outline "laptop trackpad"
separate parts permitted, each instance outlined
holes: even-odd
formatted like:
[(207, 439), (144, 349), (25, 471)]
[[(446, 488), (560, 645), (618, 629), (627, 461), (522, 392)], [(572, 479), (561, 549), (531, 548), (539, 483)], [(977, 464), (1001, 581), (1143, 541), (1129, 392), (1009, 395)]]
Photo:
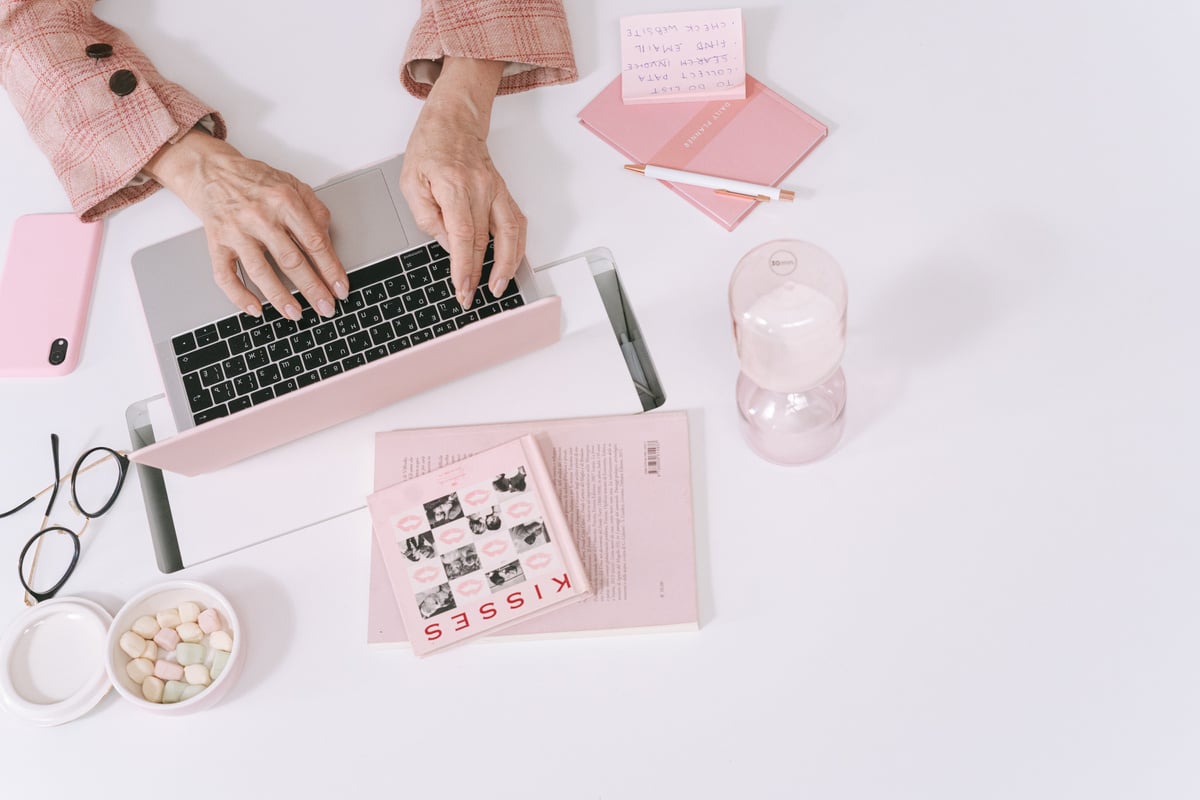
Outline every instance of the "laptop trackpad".
[(332, 183), (317, 190), (316, 194), (328, 207), (332, 216), (331, 235), (335, 250), (347, 270), (383, 259), (416, 243), (410, 241), (397, 213), (383, 173), (380, 169), (372, 169)]

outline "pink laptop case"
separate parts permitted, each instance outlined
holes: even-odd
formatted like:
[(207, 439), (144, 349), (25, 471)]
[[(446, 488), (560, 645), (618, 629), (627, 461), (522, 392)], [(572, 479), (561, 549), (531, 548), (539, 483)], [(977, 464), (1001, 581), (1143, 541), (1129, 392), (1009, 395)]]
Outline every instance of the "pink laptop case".
[(470, 326), (234, 414), (192, 428), (163, 441), (139, 449), (130, 455), (133, 461), (188, 476), (210, 472), (272, 448), (379, 409), (410, 396), (552, 344), (560, 338), (561, 299), (550, 296), (483, 320)]
[[(752, 77), (746, 76), (746, 99), (690, 103), (627, 105), (622, 101), (620, 75), (578, 114), (580, 122), (634, 163), (644, 163), (774, 186), (778, 185), (828, 134), (827, 127)], [(668, 187), (728, 230), (732, 230), (759, 204), (753, 200), (723, 196), (708, 188), (664, 182)]]

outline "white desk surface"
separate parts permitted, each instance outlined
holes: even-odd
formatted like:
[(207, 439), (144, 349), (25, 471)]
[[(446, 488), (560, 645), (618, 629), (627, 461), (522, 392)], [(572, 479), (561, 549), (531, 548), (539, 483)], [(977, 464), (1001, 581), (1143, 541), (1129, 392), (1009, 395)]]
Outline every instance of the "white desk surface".
[[(694, 634), (471, 646), (424, 661), (364, 646), (369, 529), (363, 516), (340, 520), (186, 571), (228, 592), (248, 627), (247, 670), (222, 706), (190, 718), (155, 719), (112, 695), (76, 723), (40, 730), (0, 713), (4, 797), (157, 796), (399, 796), (486, 797), (1173, 798), (1200, 794), (1200, 656), (1194, 612), (1200, 605), (1200, 515), (1187, 487), (1197, 476), (1200, 246), (1190, 223), (1200, 204), (1200, 107), (1195, 102), (1200, 14), (1185, 0), (1131, 8), (1053, 0), (994, 3), (745, 3), (750, 72), (831, 125), (832, 135), (786, 182), (803, 200), (763, 207), (729, 234), (660, 186), (622, 171), (620, 156), (577, 124), (574, 114), (619, 71), (617, 18), (646, 4), (568, 2), (582, 80), (499, 100), (491, 152), (530, 219), (529, 260), (539, 264), (601, 244), (615, 252), (674, 408), (694, 409), (702, 631)], [(356, 3), (345, 14), (316, 1), (160, 3), (101, 3), (105, 18), (131, 31), (164, 72), (223, 109), (238, 147), (312, 183), (402, 150), (419, 107), (395, 78), (417, 1)], [(755, 244), (775, 237), (801, 237), (825, 247), (843, 263), (851, 289), (848, 432), (837, 454), (805, 469), (774, 468), (750, 455), (737, 431), (732, 389), (736, 371), (724, 295), (733, 264)], [(160, 389), (128, 262), (133, 250), (196, 225), (185, 208), (165, 192), (109, 221), (82, 365), (66, 379), (0, 382), (0, 488), (17, 499), (48, 474), (46, 433), (61, 433), (65, 459), (89, 443), (125, 444), (124, 407)], [(97, 528), (69, 590), (115, 608), (157, 575), (136, 481)], [(9, 106), (0, 105), (0, 248), (18, 214), (67, 209), (60, 187)], [(0, 521), (0, 626), (22, 610), (11, 565), (28, 532)], [(264, 493), (286, 503), (288, 489), (264, 479)], [(695, 2), (662, 0), (654, 10), (688, 9)]]

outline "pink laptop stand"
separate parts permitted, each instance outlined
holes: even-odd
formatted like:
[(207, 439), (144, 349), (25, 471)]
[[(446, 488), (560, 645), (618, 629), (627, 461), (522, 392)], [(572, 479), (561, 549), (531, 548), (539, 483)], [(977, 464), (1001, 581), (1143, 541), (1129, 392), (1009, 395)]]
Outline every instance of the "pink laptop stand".
[(196, 427), (132, 452), (130, 460), (187, 476), (209, 472), (340, 423), (374, 411), (416, 394), (555, 343), (561, 334), (561, 299), (550, 296), (475, 323), (468, 327), (303, 388), (267, 402)]

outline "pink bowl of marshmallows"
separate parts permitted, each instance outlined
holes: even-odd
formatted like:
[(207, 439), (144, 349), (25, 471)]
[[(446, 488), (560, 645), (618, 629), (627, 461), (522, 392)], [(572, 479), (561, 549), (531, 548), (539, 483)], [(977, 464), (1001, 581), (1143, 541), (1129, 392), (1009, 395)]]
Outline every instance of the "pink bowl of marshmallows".
[(227, 599), (211, 586), (196, 581), (173, 581), (148, 588), (128, 601), (116, 615), (108, 631), (105, 649), (105, 665), (110, 680), (120, 694), (133, 703), (155, 713), (179, 715), (210, 707), (218, 702), (235, 680), (244, 660), (244, 643), (236, 614)]

